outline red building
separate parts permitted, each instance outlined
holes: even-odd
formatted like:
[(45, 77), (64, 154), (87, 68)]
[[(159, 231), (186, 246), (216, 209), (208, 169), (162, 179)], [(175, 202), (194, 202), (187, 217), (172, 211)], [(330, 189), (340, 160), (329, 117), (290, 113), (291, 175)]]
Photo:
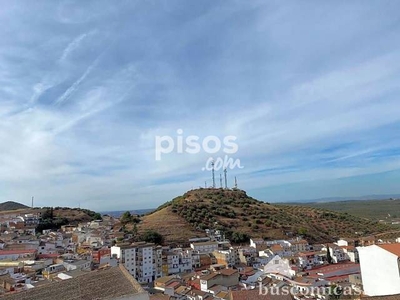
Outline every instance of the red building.
[(101, 249), (92, 251), (93, 262), (96, 263), (100, 263), (102, 257), (112, 256), (111, 255), (111, 249), (107, 248), (103, 248)]

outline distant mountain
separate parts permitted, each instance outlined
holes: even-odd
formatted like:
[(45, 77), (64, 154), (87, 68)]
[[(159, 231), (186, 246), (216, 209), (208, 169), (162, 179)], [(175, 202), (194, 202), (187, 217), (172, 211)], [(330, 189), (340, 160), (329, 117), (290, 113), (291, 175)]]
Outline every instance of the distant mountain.
[(297, 204), (290, 205), (265, 203), (248, 196), (245, 191), (239, 190), (209, 189), (192, 190), (164, 204), (153, 212), (142, 217), (138, 227), (140, 233), (149, 230), (154, 230), (162, 234), (167, 242), (185, 243), (190, 237), (205, 236), (205, 229), (217, 229), (223, 231), (228, 239), (240, 241), (249, 236), (271, 239), (282, 239), (296, 235), (302, 235), (311, 241), (316, 242), (332, 241), (340, 237), (355, 237), (361, 233), (365, 235), (387, 232), (394, 230), (392, 226), (381, 224), (377, 222), (344, 213), (304, 206)]
[(368, 195), (355, 197), (330, 197), (314, 199), (306, 199), (281, 202), (284, 203), (318, 203), (335, 202), (348, 201), (369, 200), (381, 200), (396, 199), (400, 199), (400, 194), (376, 194), (372, 195)]
[[(123, 210), (119, 211), (105, 211), (99, 212), (103, 215), (108, 215), (117, 218), (119, 218), (122, 214), (126, 212), (126, 210)], [(130, 213), (134, 215), (143, 215), (151, 212), (155, 210), (156, 209), (140, 209), (136, 210), (130, 210)]]
[(373, 220), (385, 220), (385, 222), (396, 222), (400, 220), (400, 199), (394, 197), (390, 197), (393, 199), (384, 199), (374, 200), (370, 199), (366, 200), (354, 200), (340, 201), (318, 202), (296, 203), (285, 204), (287, 205), (312, 207), (314, 208), (331, 210), (349, 214), (363, 218), (367, 218)]
[(23, 204), (11, 201), (7, 201), (7, 202), (0, 203), (0, 211), (7, 211), (11, 210), (24, 209), (29, 208), (29, 207)]

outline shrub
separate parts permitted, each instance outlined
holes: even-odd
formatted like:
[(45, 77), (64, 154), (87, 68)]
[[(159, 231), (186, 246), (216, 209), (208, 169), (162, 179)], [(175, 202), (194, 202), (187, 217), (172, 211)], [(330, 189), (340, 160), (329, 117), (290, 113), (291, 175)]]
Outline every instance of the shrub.
[(157, 232), (153, 230), (148, 230), (142, 235), (141, 235), (140, 239), (143, 241), (150, 242), (148, 243), (153, 243), (161, 245), (163, 242), (163, 236)]

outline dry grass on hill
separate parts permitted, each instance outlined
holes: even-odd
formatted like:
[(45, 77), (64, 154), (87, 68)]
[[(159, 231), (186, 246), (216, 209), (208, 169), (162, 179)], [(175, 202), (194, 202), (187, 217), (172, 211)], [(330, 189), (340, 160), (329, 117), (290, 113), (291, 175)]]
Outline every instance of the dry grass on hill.
[(274, 205), (251, 198), (243, 190), (203, 189), (197, 189), (188, 192), (159, 207), (156, 211), (143, 217), (138, 227), (140, 232), (150, 229), (155, 230), (162, 234), (167, 242), (185, 242), (188, 238), (196, 236), (204, 236), (204, 229), (209, 228), (222, 230), (229, 236), (241, 234), (247, 236), (271, 239), (278, 239), (301, 235), (313, 242), (332, 241), (341, 237), (355, 237), (360, 235), (368, 235), (394, 231), (392, 226), (381, 224), (375, 221), (353, 216), (346, 213), (342, 213), (308, 207), (285, 205)]
[(186, 243), (188, 239), (196, 236), (205, 236), (204, 231), (199, 231), (194, 229), (190, 224), (185, 221), (185, 219), (174, 213), (172, 211), (171, 207), (167, 207), (163, 209), (143, 217), (142, 221), (138, 227), (139, 233), (143, 233), (146, 230), (154, 230), (162, 234), (166, 242), (175, 242)]

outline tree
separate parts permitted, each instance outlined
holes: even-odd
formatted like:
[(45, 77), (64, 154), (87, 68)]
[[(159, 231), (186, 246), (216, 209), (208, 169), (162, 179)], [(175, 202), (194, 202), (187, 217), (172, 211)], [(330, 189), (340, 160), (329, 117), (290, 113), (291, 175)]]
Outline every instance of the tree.
[(94, 220), (102, 220), (102, 215), (99, 213), (95, 213), (92, 218)]
[(327, 260), (330, 265), (331, 263), (332, 265), (333, 261), (330, 251), (329, 245), (327, 245)]
[(120, 217), (120, 221), (122, 224), (135, 223), (133, 224), (138, 223), (140, 222), (140, 218), (136, 215), (132, 215), (129, 211), (127, 211)]
[(233, 232), (230, 237), (231, 242), (235, 243), (236, 244), (248, 242), (250, 238), (249, 237), (247, 234), (240, 232)]
[(142, 237), (140, 237), (142, 241), (147, 241), (145, 242), (153, 243), (161, 245), (162, 244), (164, 239), (162, 235), (157, 232), (153, 230), (149, 230), (140, 236)]
[(130, 212), (128, 211), (127, 211), (121, 216), (120, 221), (122, 224), (126, 224), (130, 222), (132, 218), (132, 216)]
[(302, 227), (297, 230), (298, 232), (298, 234), (302, 235), (306, 235), (308, 231), (306, 228)]
[(136, 236), (138, 232), (137, 224), (135, 223), (134, 223), (132, 231), (132, 233)]
[(53, 220), (54, 216), (53, 209), (51, 206), (51, 208), (47, 208), (42, 214), (41, 216), (42, 220)]

